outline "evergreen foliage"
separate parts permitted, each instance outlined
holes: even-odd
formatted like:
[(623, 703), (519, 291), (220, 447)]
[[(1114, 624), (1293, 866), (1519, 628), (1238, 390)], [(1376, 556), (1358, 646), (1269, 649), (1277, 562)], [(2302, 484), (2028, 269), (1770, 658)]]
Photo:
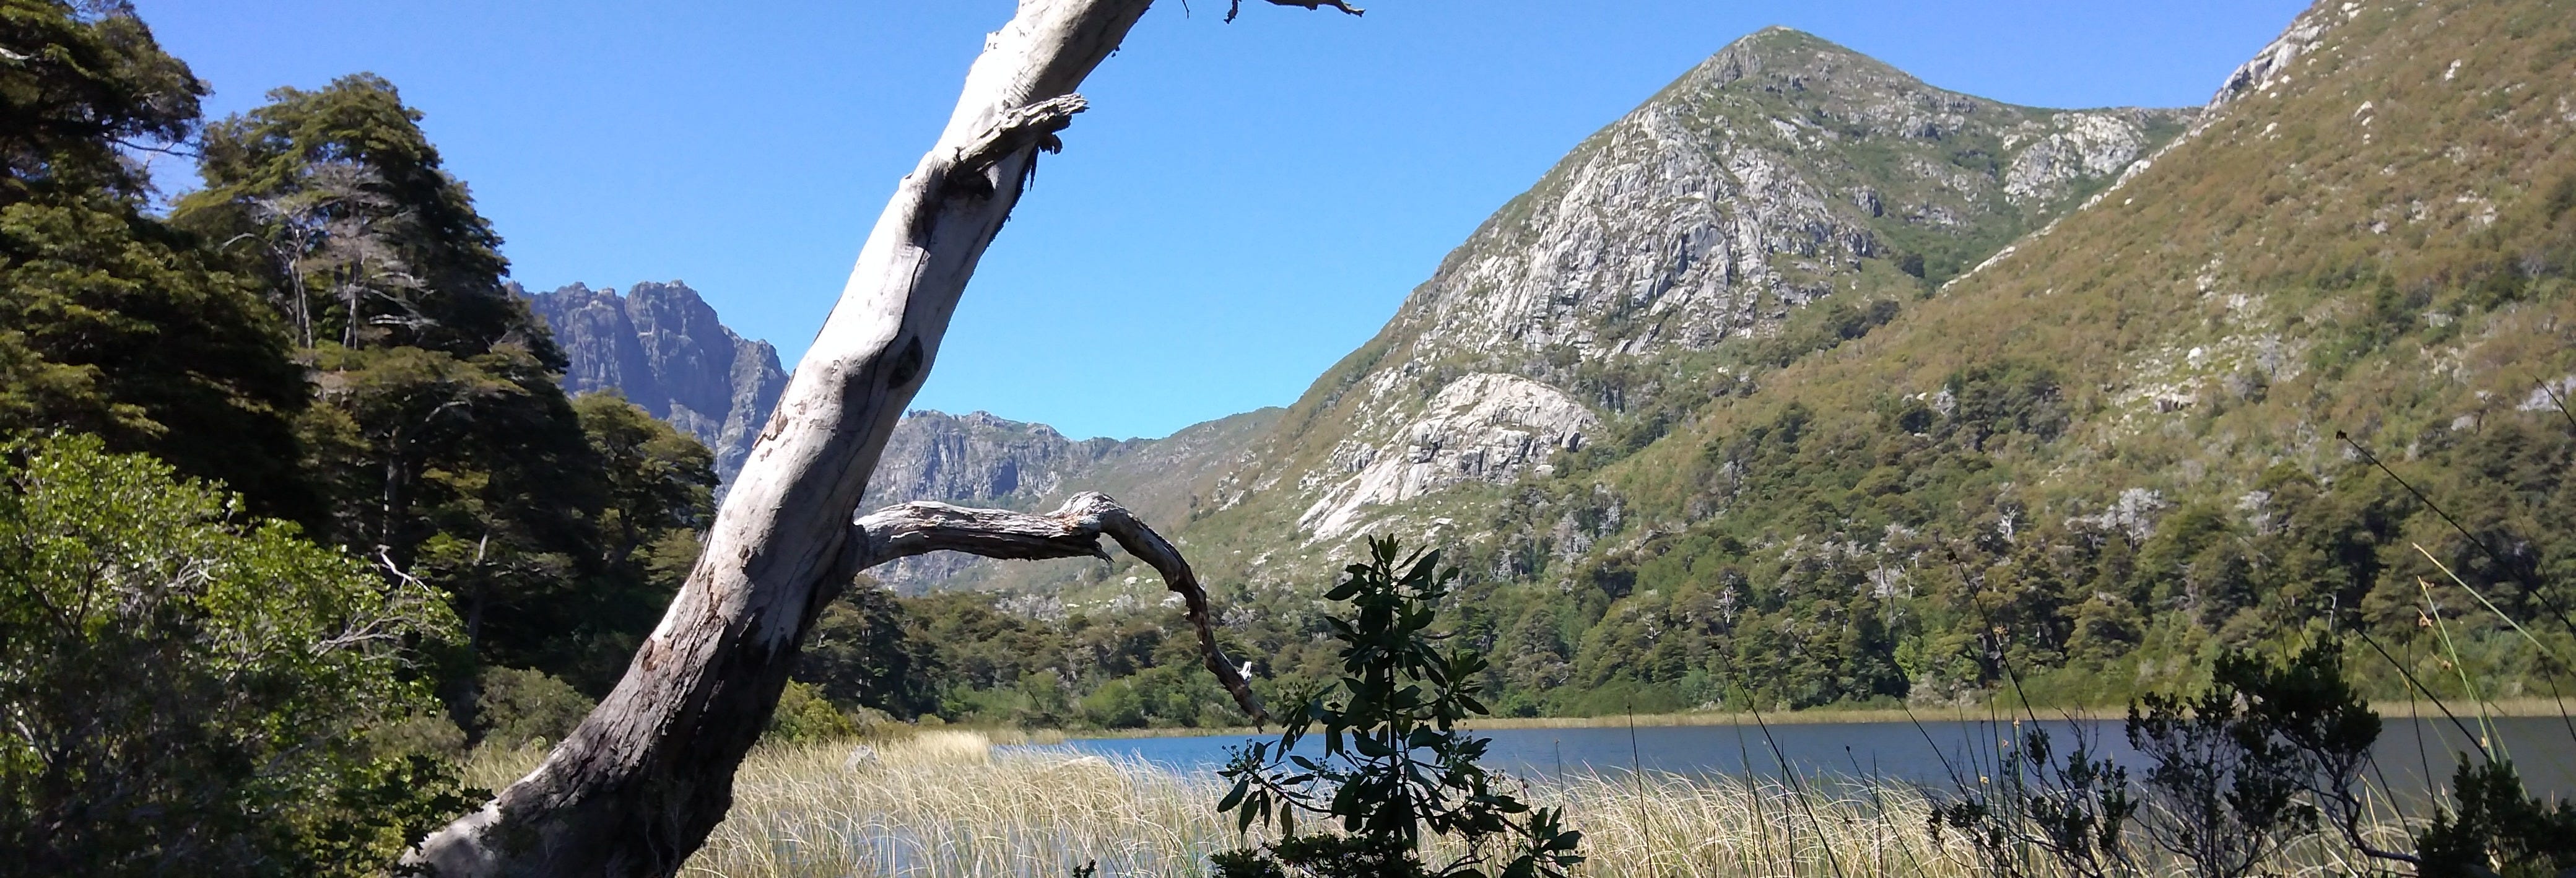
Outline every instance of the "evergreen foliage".
[(474, 666), (495, 665), (552, 673), (595, 695), (612, 683), (695, 559), (695, 531), (712, 515), (712, 457), (703, 447), (613, 395), (568, 401), (554, 377), (565, 366), (545, 327), (504, 285), (500, 242), (417, 126), (419, 115), (380, 77), (361, 73), (314, 91), (279, 89), (265, 107), (206, 127), (201, 189), (181, 200), (174, 221), (221, 242), (237, 272), (262, 279), (270, 301), (303, 343), (318, 402), (298, 420), (314, 482), (327, 502), (329, 537), (380, 562), (389, 575), (418, 577), (453, 595), (465, 630), (460, 652), (448, 660), (449, 693), (461, 710), (473, 704)]
[(2520, 878), (2561, 875), (2576, 867), (2576, 805), (2563, 801), (2552, 802), (2527, 794), (2511, 760), (2500, 759), (2477, 765), (2463, 755), (2452, 782), (2453, 808), (2441, 810), (2417, 838), (2422, 878), (2468, 878), (2475, 875)]
[[(1371, 539), (1369, 561), (1350, 565), (1325, 600), (1349, 602), (1353, 615), (1325, 617), (1340, 660), (1341, 679), (1289, 700), (1280, 738), (1238, 749), (1221, 775), (1233, 782), (1217, 810), (1236, 812), (1239, 829), (1276, 823), (1279, 840), (1218, 859), (1218, 875), (1239, 878), (1280, 875), (1287, 869), (1315, 876), (1441, 876), (1516, 878), (1563, 875), (1580, 861), (1581, 832), (1563, 829), (1561, 811), (1530, 808), (1479, 763), (1489, 741), (1464, 732), (1460, 722), (1490, 713), (1478, 698), (1485, 660), (1475, 649), (1444, 642), (1432, 629), (1439, 607), (1454, 587), (1457, 570), (1441, 568), (1437, 551), (1405, 554), (1393, 539)], [(1464, 854), (1434, 869), (1420, 858), (1425, 832), (1461, 842)], [(1300, 812), (1323, 818), (1331, 831), (1299, 835), (1296, 829)], [(1320, 754), (1296, 750), (1311, 735), (1322, 738)]]
[(946, 664), (940, 660), (938, 647), (912, 622), (913, 614), (897, 599), (863, 577), (823, 611), (802, 654), (794, 677), (828, 702), (877, 710), (894, 717), (909, 719), (936, 713)]
[(474, 208), (465, 186), (442, 169), (442, 159), (417, 126), (421, 113), (404, 105), (392, 83), (371, 74), (355, 74), (314, 92), (284, 87), (269, 93), (269, 105), (207, 126), (201, 137), (203, 188), (181, 200), (178, 220), (257, 253), (250, 263), (266, 275), (280, 310), (295, 322), (304, 347), (334, 340), (343, 347), (417, 347), (470, 357), (504, 346), (518, 346), (551, 371), (561, 371), (563, 362), (522, 302), (502, 285), (508, 262), (499, 254), (500, 238)]
[(304, 542), (293, 525), (245, 516), (240, 500), (144, 456), (109, 454), (95, 438), (76, 437), (0, 447), (0, 663), (0, 848), (11, 852), (0, 872), (43, 874), (341, 875), (377, 873), (414, 840), (470, 804), (451, 768), (433, 758), (370, 745), (367, 729), (433, 706), (428, 689), (407, 664), (408, 646), (454, 634), (455, 621), (436, 591), (412, 581), (382, 579), (358, 559)]
[(220, 270), (194, 239), (144, 212), (152, 181), (126, 150), (172, 150), (194, 131), (203, 86), (181, 62), (161, 51), (142, 22), (122, 5), (12, 0), (0, 6), (0, 41), (26, 57), (0, 65), (0, 291), (0, 425), (0, 433), (67, 428), (102, 436), (117, 450), (150, 452), (193, 476), (218, 479), (243, 493), (256, 512), (310, 522), (316, 510), (297, 474), (293, 419), (308, 395), (277, 323), (245, 280)]

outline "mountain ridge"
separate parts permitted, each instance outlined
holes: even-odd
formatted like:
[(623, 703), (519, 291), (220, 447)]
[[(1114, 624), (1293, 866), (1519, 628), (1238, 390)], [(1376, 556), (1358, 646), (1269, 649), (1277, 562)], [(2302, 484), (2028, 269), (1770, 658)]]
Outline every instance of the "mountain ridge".
[(730, 329), (696, 291), (677, 280), (666, 283), (638, 282), (622, 295), (612, 288), (592, 289), (580, 282), (533, 295), (514, 284), (510, 287), (546, 322), (570, 364), (561, 382), (568, 395), (615, 389), (649, 413), (698, 438), (715, 453), (718, 477), (727, 485), (739, 471), (759, 431), (783, 391), (787, 377), (774, 347), (765, 341), (745, 339)]
[[(2535, 84), (2571, 81), (2576, 19), (2561, 1), (2317, 4), (2191, 110), (2038, 111), (1941, 91), (1817, 39), (1775, 28), (1729, 46), (1584, 143), (1476, 230), (1369, 340), (1319, 377), (1176, 534), (1264, 675), (1298, 676), (1329, 665), (1301, 646), (1315, 597), (1366, 534), (1440, 547), (1467, 574), (1458, 632), (1495, 658), (1494, 703), (1511, 713), (1990, 700), (2018, 666), (2017, 697), (2092, 704), (2187, 681), (2211, 649), (2270, 645), (2316, 627), (2376, 626), (2396, 642), (2413, 636), (2417, 581), (2446, 582), (2414, 546), (2502, 596), (2529, 592), (2366, 462), (2365, 450), (2542, 570), (2576, 569), (2576, 447), (2533, 382), (2576, 387), (2576, 172), (2567, 150), (2576, 98)], [(1040, 588), (1049, 604), (1074, 613), (1145, 604), (1155, 583), (1115, 571)], [(2520, 685), (2508, 629), (2462, 616), (2461, 629), (2504, 689)], [(2392, 674), (2369, 668), (2362, 685), (2397, 697)]]
[[(1262, 493), (1295, 492), (1295, 515), (1270, 514), (1270, 525), (1327, 544), (1370, 526), (1369, 515), (1469, 483), (1500, 484), (1554, 468), (1547, 458), (1652, 418), (1673, 399), (1723, 392), (1761, 373), (1723, 352), (1792, 333), (1810, 304), (1853, 309), (1830, 320), (1866, 326), (2091, 194), (2181, 129), (2194, 110), (2058, 110), (2019, 107), (1934, 88), (1881, 62), (1799, 31), (1773, 27), (1735, 41), (1584, 142), (1476, 230), (1399, 309), (1384, 330), (1325, 374), (1294, 407), (1258, 457), (1278, 463), (1220, 485), (1227, 511)], [(1430, 412), (1462, 380), (1529, 401), (1518, 415)], [(1447, 516), (1436, 511), (1405, 517), (1418, 524)]]

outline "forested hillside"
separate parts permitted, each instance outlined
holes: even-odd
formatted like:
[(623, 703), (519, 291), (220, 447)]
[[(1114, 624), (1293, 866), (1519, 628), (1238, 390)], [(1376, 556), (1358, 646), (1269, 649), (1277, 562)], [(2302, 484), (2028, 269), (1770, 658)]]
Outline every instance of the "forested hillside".
[[(2547, 612), (2573, 564), (2570, 421), (2548, 395), (2573, 369), (2567, 274), (2576, 264), (2576, 162), (2565, 146), (2576, 119), (2562, 87), (2576, 65), (2576, 18), (2560, 3), (2320, 5), (2229, 83), (2188, 136), (2099, 200), (1892, 318), (1692, 412), (1631, 456), (1614, 447), (1563, 455), (1564, 476), (1513, 486), (1467, 534), (1493, 590), (1476, 625), (1505, 662), (1499, 683), (1535, 704), (1565, 710), (1982, 698), (2017, 685), (2053, 703), (2101, 703), (2194, 674), (2212, 647), (2272, 644), (2309, 625), (2367, 628), (2401, 651), (2423, 635), (2428, 612), (2454, 613), (2484, 675), (2509, 695), (2534, 657), (2459, 588), (2436, 589), (2438, 560), (2526, 620)], [(2374, 454), (2471, 528), (2467, 539), (2368, 462)], [(2390, 666), (2354, 664), (2384, 680)]]
[[(2106, 701), (2190, 674), (2213, 647), (2273, 644), (2310, 625), (2370, 630), (2401, 651), (2425, 635), (2430, 613), (2451, 614), (2492, 694), (2514, 694), (2535, 654), (2433, 565), (2443, 564), (2522, 620), (2550, 613), (2575, 562), (2572, 421), (2550, 395), (2576, 370), (2567, 275), (2576, 268), (2576, 116), (2560, 83), (2576, 71), (2576, 19), (2562, 3), (2320, 5), (2225, 87), (2194, 132), (2106, 197), (1865, 336), (1797, 363), (1742, 400), (1704, 409), (1687, 428), (1587, 475), (1626, 503), (1626, 524), (1548, 576), (1572, 590), (1493, 628), (1506, 652), (1531, 657), (1523, 687), (1558, 673), (1577, 687), (1629, 686), (1686, 702), (1746, 698), (1806, 705), (1872, 697), (1963, 698), (2019, 682), (2057, 701)], [(1544, 517), (1544, 503), (1586, 507), (1590, 493), (1562, 490), (1516, 514)], [(2422, 489), (2475, 535), (2463, 537), (2394, 478)], [(1534, 554), (1544, 541), (1497, 541), (1492, 559)], [(2355, 661), (2395, 696), (2392, 667)], [(1575, 637), (1562, 622), (1594, 617)]]
[[(1309, 652), (1314, 596), (1367, 532), (1435, 542), (1469, 560), (1461, 629), (1496, 656), (1489, 683), (1511, 713), (1566, 713), (2014, 699), (2084, 706), (2195, 679), (2222, 646), (2279, 647), (2315, 627), (2367, 631), (2397, 659), (2351, 662), (2382, 698), (2406, 695), (2396, 665), (2455, 694), (2462, 676), (2431, 648), (2437, 613), (2488, 696), (2536, 691), (2538, 658), (2483, 602), (2533, 621), (2576, 603), (2562, 585), (2576, 568), (2576, 425), (2558, 401), (2576, 382), (2568, 274), (2576, 265), (2576, 97), (2576, 16), (2561, 2), (2319, 5), (2193, 111), (2039, 112), (1942, 92), (1812, 37), (1773, 29), (1732, 46), (1584, 145), (1463, 244), (1377, 338), (1322, 376), (1178, 537), (1221, 585), (1231, 633), (1271, 680), (1323, 673), (1328, 657)], [(1032, 712), (1137, 672), (1078, 642), (1154, 589), (1115, 568), (1047, 591), (1036, 626), (1061, 640), (1017, 641), (1009, 671), (968, 679), (986, 708)], [(1150, 723), (1192, 721), (1180, 710), (1094, 713)], [(2062, 175), (2046, 190), (2025, 184), (2036, 166)], [(2408, 486), (2466, 526), (2464, 537)]]

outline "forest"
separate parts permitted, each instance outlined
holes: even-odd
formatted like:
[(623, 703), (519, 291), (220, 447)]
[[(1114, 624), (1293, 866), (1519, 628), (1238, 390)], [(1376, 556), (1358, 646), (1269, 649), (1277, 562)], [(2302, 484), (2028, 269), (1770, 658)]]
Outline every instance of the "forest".
[[(604, 692), (673, 594), (711, 511), (712, 459), (704, 447), (611, 394), (568, 399), (554, 377), (563, 364), (545, 329), (505, 287), (501, 243), (387, 80), (354, 74), (319, 90), (278, 89), (258, 111), (209, 121), (197, 109), (204, 86), (130, 12), (39, 2), (7, 5), (0, 41), (43, 51), (5, 72), (9, 119), (0, 135), (0, 430), (8, 434), (0, 634), (13, 727), (0, 780), (12, 805), (5, 848), (35, 853), (38, 874), (123, 873), (158, 850), (225, 872), (283, 849), (301, 852), (292, 874), (368, 871), (465, 803), (453, 763), (468, 742), (525, 719), (510, 704)], [(163, 211), (143, 156), (191, 149), (200, 178)]]

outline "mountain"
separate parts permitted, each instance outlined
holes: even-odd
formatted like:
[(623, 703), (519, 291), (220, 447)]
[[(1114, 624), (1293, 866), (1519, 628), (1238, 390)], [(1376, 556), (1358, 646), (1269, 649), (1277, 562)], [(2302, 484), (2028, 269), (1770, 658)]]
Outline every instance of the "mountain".
[[(1012, 421), (981, 412), (958, 416), (929, 410), (908, 412), (890, 438), (863, 503), (867, 509), (916, 499), (1042, 512), (1078, 491), (1104, 491), (1158, 527), (1177, 527), (1201, 512), (1201, 500), (1216, 476), (1240, 467), (1246, 444), (1273, 424), (1282, 410), (1269, 408), (1193, 425), (1162, 439), (1069, 439), (1047, 425)], [(741, 338), (687, 284), (639, 283), (624, 293), (577, 284), (526, 297), (548, 324), (570, 363), (562, 383), (569, 394), (615, 389), (657, 417), (696, 436), (716, 451), (718, 475), (728, 482), (740, 468), (787, 379), (770, 344)], [(871, 573), (897, 590), (915, 593), (941, 587), (1007, 586), (1024, 591), (1098, 572), (1096, 562), (1003, 565), (963, 556), (913, 558)]]
[(702, 440), (715, 452), (718, 476), (727, 484), (738, 471), (787, 381), (774, 347), (764, 341), (744, 339), (722, 324), (714, 310), (685, 282), (635, 284), (622, 296), (609, 287), (595, 290), (578, 283), (533, 296), (517, 290), (546, 321), (570, 363), (561, 385), (572, 394), (614, 389), (655, 416)]
[(1870, 330), (2017, 238), (2066, 214), (2184, 129), (2195, 111), (2132, 109), (2069, 111), (2020, 107), (1937, 89), (1879, 62), (1799, 31), (1773, 27), (1734, 42), (1580, 145), (1452, 252), (1377, 336), (1321, 378), (1259, 448), (1262, 462), (1221, 485), (1222, 526), (1243, 534), (1293, 535), (1326, 555), (1365, 530), (1420, 531), (1490, 506), (1493, 486), (1554, 475), (1562, 455), (1608, 444), (1613, 454), (1632, 452), (1711, 397), (1743, 393), (1788, 360)]
[[(2495, 695), (2533, 684), (2527, 652), (2483, 602), (2527, 620), (2575, 602), (2576, 532), (2576, 421), (2558, 403), (2576, 383), (2576, 95), (2576, 12), (2557, 0), (2319, 3), (2195, 110), (2041, 110), (1946, 92), (1815, 37), (1775, 28), (1739, 40), (1582, 144), (1452, 253), (1376, 337), (1329, 370), (1209, 491), (1178, 539), (1229, 608), (1230, 633), (1275, 676), (1330, 665), (1305, 650), (1317, 594), (1373, 533), (1442, 546), (1468, 577), (1458, 626), (1493, 656), (1492, 702), (1513, 713), (1972, 701), (1997, 695), (2096, 703), (2187, 680), (2220, 647), (2277, 648), (2315, 631), (2367, 631), (2420, 660), (2416, 679), (2452, 679), (2424, 634), (2437, 614)], [(1154, 582), (1109, 574), (1056, 593), (1077, 610), (1150, 600)], [(2376, 698), (2411, 694), (2377, 656), (2353, 668)]]
[[(2566, 2), (2319, 3), (2225, 83), (2188, 132), (2091, 204), (2022, 240), (1878, 328), (1763, 377), (1757, 391), (1701, 405), (1646, 447), (1532, 491), (1520, 510), (1489, 510), (1488, 559), (1564, 557), (1510, 568), (1514, 577), (1599, 595), (1600, 616), (1570, 639), (1503, 635), (1505, 646), (1558, 657), (1531, 663), (1526, 684), (1548, 679), (1693, 702), (1760, 695), (1797, 705), (1887, 696), (1937, 700), (2013, 687), (2030, 696), (2099, 701), (2182, 681), (2218, 647), (2275, 649), (2316, 632), (2373, 632), (2394, 651), (2430, 657), (2430, 629), (2455, 639), (2473, 670), (2418, 663), (2414, 676), (2469, 673), (2491, 695), (2537, 684), (2526, 649), (2485, 601), (2527, 621), (2550, 617), (2576, 564), (2576, 425), (2552, 395), (2576, 383), (2576, 96), (2576, 11)], [(2352, 666), (2383, 697), (2409, 696), (2388, 659), (2361, 651)]]

